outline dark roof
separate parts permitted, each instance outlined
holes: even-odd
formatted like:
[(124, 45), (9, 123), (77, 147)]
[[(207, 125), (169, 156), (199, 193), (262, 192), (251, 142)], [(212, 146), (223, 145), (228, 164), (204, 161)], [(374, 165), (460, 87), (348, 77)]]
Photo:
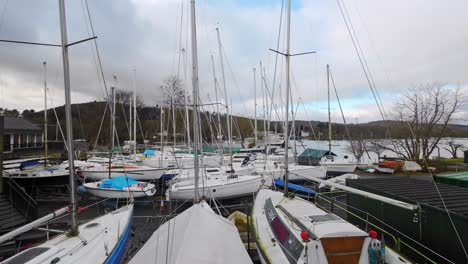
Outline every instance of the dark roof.
[(4, 119), (4, 128), (5, 132), (12, 132), (31, 131), (39, 132), (43, 130), (38, 126), (20, 117), (15, 117), (5, 116)]
[(299, 157), (303, 157), (314, 158), (319, 159), (327, 155), (331, 155), (335, 156), (337, 155), (332, 152), (327, 151), (329, 150), (314, 149), (308, 148), (303, 153), (299, 155)]
[[(347, 180), (347, 185), (351, 187), (356, 188), (411, 203), (418, 203), (425, 204), (440, 210), (445, 210), (434, 183), (433, 181), (418, 180), (406, 177), (386, 177), (382, 178), (362, 179), (351, 180)], [(437, 186), (448, 210), (468, 217), (468, 189), (466, 188), (439, 183), (437, 183)]]

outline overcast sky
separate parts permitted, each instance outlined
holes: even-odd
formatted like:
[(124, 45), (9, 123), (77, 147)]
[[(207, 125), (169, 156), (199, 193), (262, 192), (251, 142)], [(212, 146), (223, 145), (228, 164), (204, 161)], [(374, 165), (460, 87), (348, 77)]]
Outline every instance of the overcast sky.
[[(348, 0), (346, 6), (363, 51), (386, 109), (390, 110), (401, 90), (417, 84), (438, 81), (446, 82), (450, 86), (461, 85), (467, 94), (468, 52), (468, 2), (460, 0), (443, 1), (439, 0), (388, 1)], [(158, 104), (161, 99), (160, 85), (169, 75), (179, 75), (182, 81), (187, 68), (187, 86), (191, 89), (190, 68), (191, 58), (188, 17), (189, 0), (88, 0), (107, 85), (114, 86), (113, 75), (118, 77), (117, 88), (130, 90), (133, 86), (133, 68), (135, 68), (137, 92), (148, 106)], [(215, 97), (210, 55), (214, 55), (216, 75), (221, 85), (221, 71), (215, 28), (219, 27), (223, 46), (228, 100), (234, 104), (233, 113), (252, 117), (254, 108), (253, 67), (257, 68), (258, 115), (263, 115), (260, 85), (260, 60), (264, 66), (270, 91), (272, 87), (275, 54), (267, 49), (276, 47), (282, 0), (199, 0), (197, 4), (197, 18), (200, 94), (205, 103), (214, 102)], [(291, 63), (293, 101), (305, 102), (297, 108), (300, 119), (326, 120), (326, 64), (330, 64), (348, 122), (363, 122), (380, 119), (377, 108), (342, 18), (337, 1), (306, 1), (293, 1), (291, 44), (291, 53), (316, 51), (316, 54), (293, 57)], [(0, 43), (0, 106), (12, 109), (43, 109), (43, 61), (47, 61), (48, 72), (47, 77), (50, 91), (49, 106), (63, 105), (63, 79), (60, 48)], [(58, 0), (0, 0), (0, 39), (30, 41), (59, 44), (60, 40)], [(90, 41), (70, 48), (72, 100), (75, 104), (103, 98), (105, 93), (95, 62), (96, 54)], [(91, 36), (83, 0), (66, 1), (69, 43)], [(279, 97), (278, 84), (284, 81), (284, 61), (280, 57), (276, 78), (275, 99), (284, 98), (284, 89)], [(335, 98), (332, 93), (333, 121), (341, 122), (341, 118)], [(284, 50), (283, 38), (279, 49)]]

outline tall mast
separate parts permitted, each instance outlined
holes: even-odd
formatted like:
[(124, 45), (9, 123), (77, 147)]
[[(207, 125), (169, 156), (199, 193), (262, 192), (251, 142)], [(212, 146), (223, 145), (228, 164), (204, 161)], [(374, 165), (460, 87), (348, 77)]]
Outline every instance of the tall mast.
[(114, 130), (114, 113), (115, 103), (114, 105), (115, 98), (114, 87), (111, 87), (111, 95), (108, 102), (109, 104), (110, 111), (110, 116), (109, 123), (110, 121), (109, 131), (110, 135), (109, 136), (108, 151), (109, 149), (108, 170), (108, 177), (110, 180), (111, 176), (111, 167), (113, 154), (114, 136), (115, 131)]
[(43, 62), (44, 74), (44, 153), (45, 155), (44, 166), (47, 166), (48, 158), (48, 129), (47, 110), (47, 70), (46, 61)]
[(266, 129), (267, 127), (266, 122), (267, 117), (266, 110), (265, 98), (263, 80), (263, 74), (262, 67), (262, 63), (260, 60), (260, 80), (262, 101), (263, 117), (263, 125), (264, 137), (263, 139), (265, 146), (267, 141), (267, 136)]
[(228, 142), (230, 158), (231, 168), (231, 173), (233, 172), (232, 165), (233, 167), (232, 150), (232, 138), (231, 123), (230, 119), (232, 118), (229, 114), (229, 106), (228, 108), (229, 103), (228, 101), (226, 84), (224, 66), (223, 59), (221, 42), (220, 37), (219, 28), (216, 28), (217, 34), (218, 46), (220, 61), (222, 74), (223, 84), (224, 93), (226, 106), (226, 119), (228, 134)]
[(329, 148), (329, 152), (331, 152), (331, 143), (332, 137), (331, 132), (332, 134), (331, 119), (330, 101), (330, 90), (329, 73), (329, 66), (327, 63), (327, 83), (328, 101), (328, 130)]
[(129, 102), (129, 139), (131, 143), (132, 140), (132, 98), (130, 97), (128, 98)]
[(112, 151), (115, 144), (115, 118), (116, 104), (116, 100), (115, 87), (112, 87), (112, 100), (111, 123), (111, 129), (112, 133), (111, 138), (111, 143)]
[(285, 82), (286, 80), (285, 105), (285, 129), (284, 133), (285, 143), (285, 179), (284, 196), (288, 197), (288, 163), (289, 141), (289, 102), (290, 78), (289, 66), (290, 60), (290, 27), (291, 5), (291, 0), (288, 0), (287, 24), (287, 28), (286, 37), (287, 37), (286, 44), (285, 58), (286, 60), (285, 67), (286, 65), (286, 75)]
[(298, 161), (297, 160), (297, 156), (296, 141), (296, 132), (295, 117), (294, 104), (293, 100), (292, 93), (290, 93), (291, 114), (292, 120), (292, 125), (291, 129), (293, 140), (293, 150), (294, 162)]
[[(221, 42), (220, 37), (219, 28), (216, 28), (218, 44), (219, 53), (221, 69), (223, 84), (224, 93), (226, 106), (226, 119), (228, 134), (228, 141), (230, 152), (231, 157), (232, 155), (232, 147), (231, 149), (232, 141), (232, 135), (229, 112), (228, 106), (229, 104), (227, 94), (224, 66), (223, 59)], [(231, 162), (232, 164), (232, 159)]]
[(182, 49), (183, 56), (184, 60), (184, 88), (185, 108), (185, 114), (187, 137), (187, 145), (189, 146), (191, 145), (190, 128), (190, 124), (188, 106), (188, 87), (186, 84), (186, 56), (185, 49)]
[(137, 119), (137, 115), (136, 108), (137, 110), (136, 99), (136, 70), (134, 67), (133, 71), (134, 75), (133, 73), (133, 138), (134, 136), (133, 145), (133, 149), (134, 159), (136, 159), (136, 146), (137, 140), (136, 142), (137, 137), (136, 130)]
[(73, 136), (71, 110), (70, 80), (69, 67), (68, 52), (68, 48), (65, 7), (64, 0), (59, 0), (60, 23), (61, 33), (61, 44), (63, 65), (64, 79), (65, 101), (66, 126), (67, 140), (68, 150), (69, 172), (70, 197), (71, 211), (71, 227), (69, 235), (73, 236), (78, 235), (77, 218), (77, 208), (75, 188), (75, 182), (74, 157)]
[(214, 61), (213, 55), (211, 53), (211, 58), (213, 74), (214, 83), (215, 93), (215, 101), (217, 114), (218, 130), (217, 140), (222, 140), (222, 129), (221, 125), (219, 108), (218, 99), (218, 91), (216, 75)]
[(161, 152), (161, 156), (159, 160), (160, 160), (160, 167), (162, 167), (163, 161), (164, 151), (163, 142), (164, 144), (163, 136), (164, 128), (163, 130), (164, 118), (164, 112), (162, 104), (160, 106), (160, 140)]
[(175, 109), (173, 97), (171, 99), (172, 115), (173, 134), (173, 146), (175, 150), (176, 144), (176, 120)]
[(193, 96), (193, 119), (194, 141), (193, 147), (194, 151), (194, 173), (195, 179), (194, 184), (195, 186), (194, 203), (198, 203), (199, 197), (199, 160), (198, 156), (199, 140), (199, 133), (198, 110), (198, 89), (199, 91), (198, 82), (198, 67), (197, 44), (196, 29), (195, 6), (195, 0), (191, 0), (191, 37), (192, 59), (192, 74)]
[(254, 116), (255, 120), (254, 127), (254, 138), (255, 146), (258, 146), (258, 140), (257, 123), (257, 100), (256, 83), (256, 68), (253, 68), (254, 82)]

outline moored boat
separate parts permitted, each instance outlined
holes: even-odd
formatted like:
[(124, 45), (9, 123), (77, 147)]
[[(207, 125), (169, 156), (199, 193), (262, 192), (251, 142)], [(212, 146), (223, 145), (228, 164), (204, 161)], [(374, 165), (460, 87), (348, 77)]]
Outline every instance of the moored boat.
[(131, 178), (123, 176), (113, 178), (104, 180), (96, 182), (92, 182), (84, 183), (83, 185), (89, 193), (95, 196), (103, 198), (115, 198), (117, 199), (134, 197), (132, 198), (140, 198), (153, 196), (156, 192), (156, 188), (154, 184), (149, 183), (145, 182), (139, 182)]

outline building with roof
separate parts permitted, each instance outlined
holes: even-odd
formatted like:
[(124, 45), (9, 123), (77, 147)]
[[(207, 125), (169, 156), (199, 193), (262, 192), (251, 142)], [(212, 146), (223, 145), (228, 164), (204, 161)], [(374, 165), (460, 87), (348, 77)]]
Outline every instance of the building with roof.
[(4, 120), (3, 127), (3, 140), (4, 144), (3, 148), (6, 158), (10, 157), (14, 158), (20, 155), (14, 155), (27, 152), (36, 151), (43, 148), (43, 135), (42, 130), (39, 126), (28, 121), (21, 117), (4, 116), (3, 119)]

